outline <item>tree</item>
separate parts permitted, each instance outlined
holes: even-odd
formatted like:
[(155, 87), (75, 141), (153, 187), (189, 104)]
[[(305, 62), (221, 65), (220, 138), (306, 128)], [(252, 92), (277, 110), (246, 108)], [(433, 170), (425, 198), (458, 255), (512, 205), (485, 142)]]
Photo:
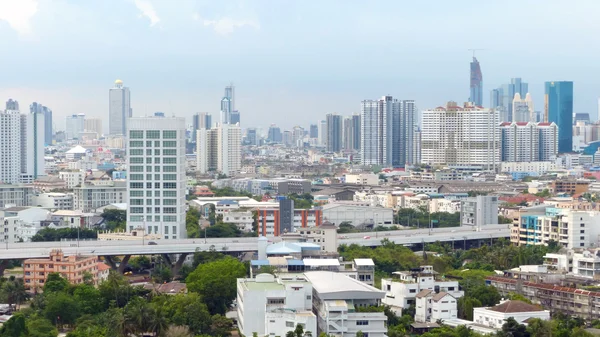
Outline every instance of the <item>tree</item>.
[(9, 320), (4, 323), (0, 329), (0, 337), (24, 337), (26, 333), (26, 325), (25, 316), (21, 313), (15, 313)]
[(294, 333), (296, 337), (303, 337), (304, 333), (304, 330), (302, 325), (301, 324), (297, 324), (295, 328)]
[(517, 322), (513, 317), (509, 317), (503, 325), (501, 330), (498, 334), (499, 337), (530, 337), (530, 333), (527, 330), (526, 326)]
[(196, 292), (200, 294), (204, 300), (209, 310), (213, 314), (225, 314), (232, 301), (236, 296), (237, 279), (246, 276), (246, 269), (242, 263), (230, 256), (198, 266), (186, 279), (187, 286), (189, 291)]
[(360, 330), (356, 332), (356, 337), (364, 337), (364, 333)]
[(4, 282), (0, 288), (0, 300), (8, 304), (12, 308), (15, 303), (18, 307), (28, 296), (24, 286), (23, 279), (21, 278), (18, 279), (13, 276)]
[(131, 258), (128, 263), (131, 268), (136, 271), (140, 271), (152, 268), (152, 264), (150, 260), (147, 256), (143, 255), (142, 256), (134, 257)]
[(81, 284), (76, 286), (73, 292), (73, 297), (78, 304), (82, 314), (88, 314), (92, 315), (97, 314), (103, 311), (103, 300), (100, 292), (97, 288), (92, 285), (85, 284)]
[(540, 337), (552, 337), (552, 327), (550, 322), (548, 321), (537, 318), (531, 318), (528, 322), (527, 330), (531, 336)]
[(97, 232), (93, 230), (82, 228), (64, 228), (56, 229), (48, 228), (44, 228), (39, 231), (30, 239), (34, 242), (61, 241), (63, 239), (70, 239), (74, 240), (78, 239), (97, 239)]
[(79, 303), (71, 296), (64, 292), (58, 292), (54, 293), (44, 294), (46, 298), (46, 305), (44, 309), (44, 316), (55, 325), (74, 324), (81, 314)]
[(54, 273), (49, 273), (43, 288), (44, 293), (62, 292), (67, 290), (69, 288), (69, 284), (68, 280), (62, 277), (59, 273), (53, 272)]
[(58, 332), (54, 325), (48, 320), (44, 318), (35, 318), (29, 319), (26, 323), (27, 337), (56, 337), (58, 334)]
[(295, 331), (291, 331), (291, 330), (287, 332), (285, 336), (288, 337), (296, 337), (295, 333), (293, 332)]
[(147, 302), (140, 298), (135, 298), (125, 306), (123, 311), (124, 315), (126, 331), (129, 333), (137, 335), (150, 331), (150, 327), (152, 316), (151, 309)]
[(127, 217), (125, 210), (111, 209), (105, 209), (101, 215), (104, 219), (104, 227), (108, 230), (114, 231), (117, 230), (125, 230), (126, 221)]
[(212, 316), (211, 321), (211, 335), (216, 336), (227, 337), (231, 335), (231, 331), (233, 328), (233, 322), (229, 319), (224, 316), (218, 314)]
[(165, 337), (193, 337), (192, 334), (188, 328), (184, 326), (171, 326), (166, 330)]

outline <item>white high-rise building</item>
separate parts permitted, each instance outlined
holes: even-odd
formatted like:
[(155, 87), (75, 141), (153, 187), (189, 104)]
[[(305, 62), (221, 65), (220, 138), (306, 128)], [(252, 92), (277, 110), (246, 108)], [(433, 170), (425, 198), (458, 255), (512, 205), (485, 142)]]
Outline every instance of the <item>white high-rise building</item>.
[(325, 120), (321, 120), (318, 125), (318, 135), (319, 145), (322, 146), (326, 146), (327, 142), (327, 123)]
[(76, 114), (66, 117), (66, 125), (65, 132), (67, 140), (79, 139), (81, 134), (85, 129), (85, 114), (81, 113), (80, 114)]
[(465, 103), (463, 107), (459, 106), (454, 102), (448, 102), (446, 106), (423, 111), (422, 115), (421, 146), (421, 162), (430, 165), (441, 165), (479, 167), (483, 169), (495, 170), (500, 160), (500, 130), (497, 110), (477, 107), (471, 103)]
[(84, 127), (85, 131), (92, 132), (97, 133), (99, 137), (103, 134), (102, 119), (98, 118), (86, 118), (84, 122)]
[(513, 119), (514, 122), (535, 122), (536, 118), (534, 109), (534, 105), (530, 93), (527, 93), (525, 98), (522, 99), (520, 94), (517, 92), (514, 96), (512, 103), (512, 107)]
[(502, 153), (501, 160), (504, 162), (528, 162), (547, 161), (552, 160), (556, 157), (558, 149), (558, 129), (555, 123), (510, 122), (504, 122), (500, 124), (501, 134), (501, 143)]
[(130, 92), (128, 87), (124, 87), (123, 81), (117, 79), (114, 88), (109, 89), (109, 135), (125, 135), (127, 128), (127, 120), (132, 117), (132, 110), (130, 104)]
[(390, 96), (385, 96), (378, 100), (365, 100), (361, 102), (361, 162), (365, 165), (382, 165), (402, 167), (414, 161), (413, 148), (414, 143), (415, 113), (415, 108), (414, 101), (410, 100), (400, 100), (394, 99)]
[(6, 110), (0, 110), (0, 183), (7, 184), (14, 184), (19, 183), (21, 170), (21, 156), (27, 153), (22, 151), (21, 144), (22, 139), (21, 134), (21, 117), (17, 101), (9, 100), (6, 104)]
[(167, 117), (137, 117), (130, 118), (127, 127), (128, 142), (127, 147), (127, 163), (129, 170), (127, 178), (128, 220), (126, 231), (130, 232), (138, 228), (145, 228), (147, 234), (159, 234), (164, 239), (178, 239), (187, 237), (185, 218), (186, 212), (185, 208), (186, 180), (185, 144), (186, 130), (185, 118)]
[(20, 183), (31, 183), (40, 176), (46, 175), (45, 172), (44, 146), (45, 142), (45, 116), (43, 112), (30, 112), (30, 114), (21, 114), (21, 149), (22, 153), (21, 162), (21, 174)]
[(219, 124), (216, 128), (210, 129), (201, 129), (197, 131), (196, 149), (197, 157), (197, 170), (201, 173), (207, 173), (211, 171), (215, 171), (230, 176), (237, 174), (241, 168), (241, 129), (238, 124), (234, 125), (230, 124)]

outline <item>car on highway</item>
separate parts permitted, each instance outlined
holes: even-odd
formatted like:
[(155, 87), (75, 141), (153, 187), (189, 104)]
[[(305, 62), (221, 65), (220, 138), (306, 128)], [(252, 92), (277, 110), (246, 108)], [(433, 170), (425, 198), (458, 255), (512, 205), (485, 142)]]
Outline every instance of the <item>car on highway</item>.
[(371, 237), (369, 236), (365, 236), (362, 238), (366, 240), (367, 239), (371, 239)]
[(157, 245), (157, 243), (153, 241), (151, 241), (147, 243), (149, 244), (147, 245)]

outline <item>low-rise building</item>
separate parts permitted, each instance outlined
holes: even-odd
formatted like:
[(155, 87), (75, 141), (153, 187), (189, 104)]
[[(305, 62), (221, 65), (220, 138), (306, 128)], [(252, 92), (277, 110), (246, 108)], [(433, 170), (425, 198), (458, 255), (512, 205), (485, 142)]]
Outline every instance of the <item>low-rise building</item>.
[(446, 280), (433, 270), (433, 266), (420, 266), (422, 267), (407, 271), (392, 272), (392, 278), (382, 279), (381, 284), (381, 288), (386, 294), (383, 303), (390, 306), (395, 312), (400, 314), (402, 310), (407, 308), (416, 303), (416, 295), (423, 290), (431, 290), (437, 293), (444, 292), (449, 294), (456, 299), (464, 296), (464, 292), (460, 287), (458, 281)]
[(330, 203), (322, 206), (323, 219), (335, 224), (348, 223), (356, 227), (363, 228), (371, 228), (381, 226), (393, 226), (393, 209), (389, 208), (364, 206), (359, 206), (343, 203)]
[(445, 292), (441, 292), (437, 293), (432, 290), (424, 289), (419, 292), (416, 296), (415, 317), (415, 322), (421, 323), (442, 321), (452, 319), (456, 319), (458, 314), (457, 305), (457, 300), (451, 295)]
[(67, 190), (68, 189), (72, 189), (76, 186), (80, 186), (83, 185), (85, 178), (86, 173), (84, 171), (78, 170), (70, 170), (68, 171), (63, 171), (59, 172), (59, 178), (65, 182)]
[(11, 205), (19, 207), (27, 206), (31, 206), (31, 198), (33, 195), (33, 186), (0, 184), (0, 208), (7, 207)]
[(461, 201), (461, 217), (460, 226), (468, 226), (479, 227), (492, 224), (498, 224), (498, 196), (485, 196), (481, 195), (471, 198), (467, 198)]
[(499, 303), (501, 304), (491, 307), (484, 307), (474, 308), (473, 313), (473, 320), (475, 323), (497, 329), (501, 329), (508, 318), (513, 318), (520, 324), (526, 324), (528, 319), (537, 318), (544, 320), (550, 320), (550, 313), (548, 310), (544, 310), (538, 306), (515, 300), (510, 300)]
[(110, 204), (127, 202), (127, 186), (125, 181), (112, 181), (105, 184), (97, 185), (90, 183), (83, 183), (85, 184), (73, 188), (73, 209), (85, 212), (93, 212), (102, 207)]
[(47, 209), (58, 210), (73, 210), (73, 194), (69, 193), (64, 193), (50, 192), (48, 193), (43, 193), (33, 196), (32, 200), (32, 204), (35, 206)]
[(63, 190), (67, 188), (67, 184), (64, 180), (59, 177), (55, 176), (43, 176), (36, 179), (33, 183), (33, 190), (40, 192), (49, 192), (59, 190)]
[(230, 211), (223, 214), (223, 223), (229, 223), (234, 224), (240, 230), (244, 232), (252, 232), (254, 222), (253, 213), (249, 211)]
[[(321, 246), (323, 252), (328, 252), (333, 253), (337, 252), (338, 245), (337, 242), (337, 227), (330, 222), (326, 221), (319, 226), (310, 227), (304, 228), (300, 228), (296, 233), (301, 236), (302, 241), (307, 242), (315, 243)], [(285, 233), (282, 237), (283, 240), (285, 240)]]
[(98, 277), (98, 263), (96, 256), (64, 256), (62, 250), (52, 250), (48, 259), (27, 259), (23, 262), (24, 280), (24, 284), (27, 289), (34, 289), (43, 288), (47, 278), (50, 273), (58, 273), (72, 284), (79, 284), (84, 282), (84, 277), (89, 273), (94, 283), (97, 283)]
[[(257, 210), (258, 235), (269, 237), (279, 236), (287, 231), (288, 232), (295, 232), (302, 228), (313, 227), (321, 225), (323, 217), (323, 211), (317, 208), (309, 209), (292, 209), (288, 217), (286, 214), (282, 214), (282, 210), (277, 208), (270, 209), (261, 209)], [(290, 223), (291, 231), (281, 225), (285, 222)]]
[(560, 194), (562, 193), (570, 195), (577, 195), (582, 194), (587, 192), (591, 181), (586, 179), (557, 179), (552, 182), (552, 192), (555, 194)]
[(378, 185), (379, 183), (379, 176), (375, 174), (371, 173), (360, 173), (358, 174), (349, 174), (345, 175), (345, 183), (349, 184), (368, 185)]

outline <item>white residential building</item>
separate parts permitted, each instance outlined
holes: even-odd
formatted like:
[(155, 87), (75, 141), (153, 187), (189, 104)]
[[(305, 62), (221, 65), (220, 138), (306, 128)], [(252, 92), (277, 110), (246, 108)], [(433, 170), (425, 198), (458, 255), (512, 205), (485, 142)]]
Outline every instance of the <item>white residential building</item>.
[(103, 134), (102, 119), (98, 118), (86, 118), (84, 123), (84, 127), (85, 131), (90, 132), (96, 133), (99, 136)]
[(378, 100), (365, 100), (361, 102), (361, 163), (364, 165), (385, 165), (404, 166), (409, 163), (415, 163), (413, 148), (415, 123), (414, 119), (415, 115), (415, 105), (413, 100), (401, 100), (393, 99), (392, 96), (384, 96)]
[(451, 295), (445, 292), (441, 292), (437, 293), (433, 290), (425, 289), (419, 292), (416, 296), (415, 321), (420, 323), (431, 322), (435, 323), (439, 320), (443, 320), (456, 319), (458, 314), (457, 305), (457, 300)]
[(390, 306), (396, 313), (401, 313), (402, 309), (408, 308), (411, 304), (416, 304), (416, 295), (423, 290), (431, 290), (435, 292), (444, 292), (449, 294), (456, 299), (464, 296), (464, 292), (460, 289), (458, 281), (452, 281), (443, 279), (434, 271), (432, 266), (423, 266), (413, 271), (408, 271), (394, 272), (391, 278), (381, 280), (381, 289), (387, 293), (382, 303)]
[(554, 271), (572, 274), (578, 276), (596, 279), (600, 278), (600, 249), (595, 248), (580, 250), (569, 250), (564, 253), (547, 253), (544, 257), (544, 264), (549, 270)]
[(32, 198), (32, 205), (43, 208), (47, 209), (66, 210), (73, 210), (73, 194), (69, 193), (54, 193), (50, 192), (48, 193), (42, 193), (37, 195)]
[(373, 287), (341, 273), (326, 271), (311, 271), (304, 274), (313, 287), (313, 310), (317, 317), (318, 334), (323, 333), (344, 337), (354, 337), (360, 330), (365, 336), (374, 337), (382, 337), (386, 335), (387, 331), (386, 323), (387, 319), (383, 312), (369, 312), (360, 309), (380, 305), (385, 293)]
[(500, 330), (508, 318), (514, 318), (518, 324), (524, 324), (528, 319), (537, 318), (544, 320), (550, 320), (550, 311), (541, 309), (541, 307), (520, 301), (505, 301), (493, 307), (484, 307), (474, 308), (473, 313), (473, 323)]
[(21, 151), (22, 155), (21, 162), (21, 176), (20, 181), (23, 183), (31, 183), (40, 176), (46, 175), (45, 172), (44, 146), (45, 142), (45, 121), (44, 112), (33, 112), (21, 115)]
[(122, 80), (116, 80), (114, 88), (109, 89), (109, 135), (126, 135), (127, 125), (128, 119), (132, 117), (132, 110), (130, 104), (130, 92), (128, 87), (124, 87)]
[(9, 184), (15, 184), (19, 183), (21, 170), (21, 158), (22, 154), (21, 143), (21, 119), (17, 101), (9, 100), (7, 103), (7, 110), (0, 110), (0, 183)]
[(537, 175), (542, 175), (550, 171), (554, 171), (560, 168), (552, 161), (534, 161), (532, 162), (502, 162), (500, 165), (500, 171), (507, 173), (520, 172), (524, 172), (533, 173)]
[(65, 132), (67, 140), (79, 139), (81, 133), (85, 131), (85, 114), (81, 113), (82, 114), (75, 114), (66, 117), (66, 125)]
[(497, 110), (478, 107), (468, 102), (462, 107), (453, 102), (448, 102), (445, 107), (422, 111), (421, 149), (421, 163), (432, 165), (469, 166), (474, 166), (494, 170), (500, 161), (500, 140), (499, 117)]
[(296, 275), (276, 278), (270, 274), (258, 274), (255, 279), (237, 279), (237, 303), (238, 325), (241, 333), (247, 336), (251, 336), (256, 333), (260, 336), (284, 336), (289, 331), (293, 331), (297, 324), (302, 324), (305, 332), (310, 331), (313, 336), (318, 336), (316, 317), (312, 312), (313, 302), (313, 288), (310, 282), (304, 277)]
[(478, 196), (461, 200), (461, 219), (460, 226), (470, 226), (479, 227), (492, 224), (498, 224), (498, 196), (483, 196)]
[(558, 129), (555, 123), (514, 122), (513, 122), (503, 122), (500, 126), (501, 131), (502, 157), (502, 162), (533, 162), (554, 160), (558, 152)]
[(378, 185), (379, 183), (379, 176), (375, 174), (371, 173), (361, 173), (359, 174), (347, 174), (345, 177), (345, 181), (347, 184), (368, 185)]
[(80, 186), (83, 185), (85, 178), (86, 174), (85, 171), (79, 170), (71, 170), (69, 171), (63, 171), (59, 172), (59, 178), (65, 182), (68, 189), (72, 189), (76, 187), (76, 186)]
[[(317, 244), (321, 246), (321, 250), (325, 252), (329, 252), (334, 253), (338, 251), (337, 236), (337, 227), (330, 222), (324, 221), (322, 224), (316, 227), (312, 227), (298, 228), (296, 233), (291, 234), (291, 235), (295, 234), (301, 236), (303, 241)], [(283, 240), (285, 240), (285, 233), (282, 237)]]
[(512, 121), (517, 122), (536, 122), (536, 118), (535, 113), (533, 101), (529, 92), (526, 94), (525, 98), (522, 98), (520, 93), (516, 92), (514, 96), (512, 103), (513, 108), (512, 109), (513, 117)]
[(219, 172), (229, 176), (239, 173), (241, 169), (241, 129), (238, 124), (219, 124), (216, 128), (210, 129), (203, 129), (197, 130), (196, 149), (197, 170), (201, 173), (207, 173), (211, 171)]
[(460, 212), (461, 208), (461, 200), (454, 200), (442, 198), (435, 198), (429, 200), (429, 212), (433, 213), (438, 212), (455, 213)]
[(234, 224), (240, 230), (244, 232), (252, 232), (254, 220), (252, 212), (248, 211), (231, 211), (223, 214), (223, 223), (229, 223)]
[(366, 206), (358, 206), (342, 203), (330, 203), (322, 206), (323, 219), (335, 224), (339, 226), (343, 222), (347, 222), (356, 227), (389, 226), (393, 225), (393, 209), (391, 208), (374, 207)]
[(93, 212), (104, 206), (117, 203), (125, 203), (128, 201), (127, 194), (127, 183), (123, 181), (111, 181), (109, 185), (96, 185), (87, 183), (73, 188), (73, 209), (85, 212)]
[(128, 232), (143, 226), (148, 234), (159, 234), (165, 239), (177, 239), (186, 237), (185, 215), (186, 209), (185, 139), (186, 127), (184, 118), (168, 117), (137, 117), (128, 119), (128, 133), (127, 163), (129, 170), (127, 177)]

